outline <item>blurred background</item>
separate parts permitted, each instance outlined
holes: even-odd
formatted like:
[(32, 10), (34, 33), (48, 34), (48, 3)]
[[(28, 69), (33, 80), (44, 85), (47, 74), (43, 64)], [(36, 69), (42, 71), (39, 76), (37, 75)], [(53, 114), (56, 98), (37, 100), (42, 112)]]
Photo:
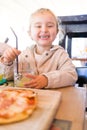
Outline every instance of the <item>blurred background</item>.
[[(15, 47), (15, 38), (11, 30), (11, 26), (13, 28), (18, 37), (18, 43), (19, 43), (18, 47), (20, 50), (24, 50), (26, 47), (27, 46), (31, 45), (33, 42), (28, 35), (27, 30), (28, 32), (28, 28), (29, 18), (32, 12), (33, 13), (36, 9), (40, 8), (44, 8), (43, 7), (51, 9), (55, 14), (57, 16), (65, 16), (76, 15), (80, 15), (87, 14), (87, 7), (86, 0), (67, 0), (31, 0), (33, 1), (25, 0), (0, 0), (0, 42), (4, 42), (5, 40), (9, 39), (7, 43), (14, 47)], [(55, 42), (54, 40), (54, 44), (58, 44), (59, 36), (57, 36)], [(82, 49), (82, 46), (78, 47), (80, 48), (81, 47)]]

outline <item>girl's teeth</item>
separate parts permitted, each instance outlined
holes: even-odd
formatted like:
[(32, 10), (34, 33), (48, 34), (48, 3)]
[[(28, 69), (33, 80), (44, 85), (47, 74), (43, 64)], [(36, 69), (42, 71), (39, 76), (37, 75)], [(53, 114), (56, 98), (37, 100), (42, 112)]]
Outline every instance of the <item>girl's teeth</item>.
[(48, 38), (48, 36), (41, 36), (41, 38)]

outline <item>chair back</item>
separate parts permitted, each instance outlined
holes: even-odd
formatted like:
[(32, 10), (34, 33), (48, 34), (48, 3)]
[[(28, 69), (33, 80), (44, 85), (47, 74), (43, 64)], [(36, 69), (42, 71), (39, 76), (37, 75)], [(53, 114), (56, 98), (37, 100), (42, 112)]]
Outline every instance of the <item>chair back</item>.
[(79, 87), (83, 87), (84, 84), (87, 84), (87, 67), (76, 67), (76, 70), (78, 75), (78, 79), (76, 83), (79, 84)]

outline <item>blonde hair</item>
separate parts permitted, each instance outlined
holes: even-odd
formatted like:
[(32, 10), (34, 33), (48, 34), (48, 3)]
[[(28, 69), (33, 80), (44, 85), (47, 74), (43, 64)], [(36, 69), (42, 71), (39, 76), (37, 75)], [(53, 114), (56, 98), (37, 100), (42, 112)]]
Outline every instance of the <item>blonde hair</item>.
[(41, 14), (50, 13), (54, 18), (56, 23), (57, 29), (58, 32), (59, 22), (59, 20), (58, 19), (50, 9), (45, 8), (41, 8), (35, 11), (35, 12), (31, 14), (30, 19), (29, 28), (29, 30), (34, 16), (38, 15), (36, 14)]

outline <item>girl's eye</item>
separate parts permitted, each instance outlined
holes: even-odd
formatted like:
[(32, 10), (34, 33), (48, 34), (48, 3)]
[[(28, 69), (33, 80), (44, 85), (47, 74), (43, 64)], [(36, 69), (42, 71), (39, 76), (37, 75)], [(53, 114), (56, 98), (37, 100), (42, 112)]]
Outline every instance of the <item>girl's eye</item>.
[(48, 25), (48, 27), (53, 27), (53, 25)]
[(37, 28), (41, 28), (41, 26), (39, 25), (34, 26)]

